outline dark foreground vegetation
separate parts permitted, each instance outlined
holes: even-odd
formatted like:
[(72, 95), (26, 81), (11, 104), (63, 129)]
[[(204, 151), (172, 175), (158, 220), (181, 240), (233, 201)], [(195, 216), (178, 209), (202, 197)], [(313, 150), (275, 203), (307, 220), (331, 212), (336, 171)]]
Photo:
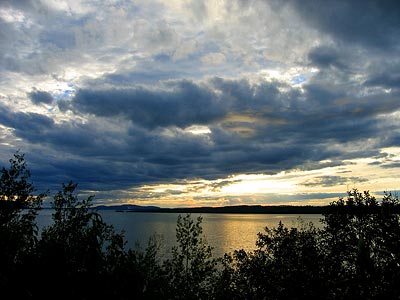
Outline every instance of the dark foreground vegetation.
[(347, 198), (332, 203), (323, 218), (324, 229), (317, 229), (311, 224), (304, 224), (299, 228), (287, 228), (281, 222), (277, 228), (265, 228), (265, 232), (259, 233), (254, 252), (239, 250), (218, 258), (212, 257), (212, 249), (202, 238), (201, 216), (194, 221), (189, 214), (178, 218), (176, 232), (177, 242), (169, 257), (159, 257), (159, 245), (157, 238), (151, 238), (145, 250), (125, 249), (124, 236), (102, 221), (100, 215), (90, 209), (92, 198), (81, 200), (75, 195), (76, 184), (70, 183), (62, 185), (62, 190), (53, 196), (53, 223), (39, 235), (35, 217), (44, 197), (49, 197), (48, 193), (36, 194), (35, 188), (29, 181), (30, 174), (25, 164), (23, 155), (17, 153), (10, 161), (10, 167), (1, 171), (0, 192), (0, 299), (37, 299), (41, 298), (100, 299), (400, 299), (400, 222), (398, 213), (399, 199), (388, 193), (379, 202), (367, 192), (350, 191)]

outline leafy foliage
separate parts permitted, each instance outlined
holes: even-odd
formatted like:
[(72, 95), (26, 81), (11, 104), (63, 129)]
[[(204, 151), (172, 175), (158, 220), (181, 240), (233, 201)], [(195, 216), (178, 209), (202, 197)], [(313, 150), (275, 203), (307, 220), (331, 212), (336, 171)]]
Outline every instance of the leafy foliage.
[(317, 229), (311, 224), (303, 224), (295, 228), (287, 228), (281, 223), (275, 228), (266, 227), (263, 233), (259, 233), (254, 251), (237, 250), (220, 258), (213, 258), (212, 249), (203, 238), (202, 217), (193, 220), (190, 214), (178, 217), (176, 231), (177, 245), (172, 248), (170, 257), (160, 257), (160, 240), (154, 235), (145, 249), (125, 249), (126, 243), (122, 233), (116, 233), (112, 226), (106, 224), (98, 213), (91, 208), (92, 196), (81, 201), (76, 193), (77, 184), (71, 182), (62, 185), (62, 189), (53, 196), (53, 223), (44, 229), (39, 237), (35, 219), (43, 199), (48, 193), (37, 194), (33, 184), (29, 182), (30, 174), (22, 155), (17, 152), (11, 160), (9, 169), (2, 168), (0, 182), (0, 285), (1, 291), (24, 299), (55, 296), (54, 288), (65, 297), (76, 299), (96, 299), (100, 298), (125, 299), (379, 299), (400, 299), (400, 200), (395, 196), (387, 192), (380, 203), (368, 192), (349, 191), (346, 199), (342, 198), (331, 203), (322, 220), (325, 228)]
[(116, 248), (119, 236), (115, 234), (112, 227), (104, 223), (98, 213), (89, 209), (93, 196), (83, 200), (79, 200), (75, 192), (77, 185), (71, 182), (67, 184), (63, 184), (63, 189), (56, 194), (52, 206), (54, 210), (53, 217), (53, 224), (43, 230), (39, 248), (41, 257), (40, 263), (47, 273), (57, 274), (56, 280), (62, 279), (66, 282), (70, 283), (71, 287), (70, 292), (72, 297), (78, 290), (80, 294), (86, 294), (87, 286), (101, 280), (104, 273), (105, 257), (104, 250), (106, 246)]
[(18, 285), (18, 274), (22, 272), (26, 263), (34, 255), (38, 239), (38, 228), (35, 222), (37, 211), (41, 204), (42, 200), (46, 195), (46, 193), (34, 195), (36, 191), (33, 185), (29, 180), (31, 175), (24, 160), (24, 155), (17, 152), (9, 161), (10, 165), (9, 170), (3, 167), (1, 171), (0, 186), (0, 288), (6, 290), (14, 285)]
[(341, 199), (332, 203), (323, 221), (326, 225), (323, 235), (323, 248), (325, 252), (326, 260), (325, 264), (331, 274), (336, 274), (336, 278), (331, 278), (331, 289), (336, 294), (344, 294), (349, 297), (360, 298), (399, 297), (400, 290), (396, 282), (400, 282), (400, 217), (398, 213), (394, 213), (399, 207), (399, 199), (389, 193), (385, 194), (380, 205), (368, 191), (361, 193), (356, 190), (348, 192), (347, 200)]
[(320, 281), (322, 274), (319, 263), (321, 259), (318, 230), (311, 224), (304, 225), (302, 228), (287, 228), (280, 222), (277, 228), (265, 228), (265, 233), (258, 233), (257, 249), (251, 252), (247, 252), (243, 250), (238, 250), (234, 252), (234, 275), (232, 278), (234, 290), (230, 292), (234, 299), (272, 299), (313, 299), (316, 294), (321, 297)]
[(348, 198), (332, 202), (322, 221), (326, 227), (317, 230), (311, 223), (299, 228), (287, 228), (281, 223), (275, 228), (266, 228), (264, 233), (258, 234), (257, 249), (251, 252), (235, 251), (230, 266), (230, 287), (225, 293), (231, 299), (243, 298), (248, 299), (379, 299), (398, 299), (400, 295), (398, 283), (400, 282), (400, 221), (398, 213), (399, 199), (387, 193), (380, 204), (369, 192), (362, 193), (355, 190), (348, 192)]
[(216, 270), (217, 260), (212, 258), (212, 249), (204, 240), (202, 236), (202, 218), (200, 215), (195, 222), (189, 214), (183, 217), (180, 214), (177, 221), (176, 236), (178, 245), (172, 248), (172, 259), (167, 260), (164, 264), (164, 267), (170, 282), (169, 287), (169, 297), (175, 299), (206, 299), (212, 286), (213, 280)]

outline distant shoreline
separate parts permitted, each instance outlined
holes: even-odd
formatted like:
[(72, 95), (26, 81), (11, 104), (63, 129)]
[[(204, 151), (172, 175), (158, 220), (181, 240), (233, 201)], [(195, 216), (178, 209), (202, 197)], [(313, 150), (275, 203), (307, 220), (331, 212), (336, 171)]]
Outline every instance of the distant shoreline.
[(113, 210), (119, 212), (139, 212), (148, 213), (152, 212), (163, 213), (219, 213), (246, 214), (323, 214), (327, 212), (328, 206), (258, 206), (244, 206), (207, 207), (178, 208), (167, 208), (153, 207), (149, 208), (143, 207), (119, 208), (115, 206), (104, 208), (106, 207), (96, 208), (99, 210)]

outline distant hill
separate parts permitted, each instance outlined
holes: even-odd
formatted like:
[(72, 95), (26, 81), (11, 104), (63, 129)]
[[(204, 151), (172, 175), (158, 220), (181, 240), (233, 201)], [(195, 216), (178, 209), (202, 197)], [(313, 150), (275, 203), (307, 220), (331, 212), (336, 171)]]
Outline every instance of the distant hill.
[(93, 207), (97, 210), (112, 210), (122, 212), (149, 212), (172, 213), (230, 213), (253, 214), (321, 214), (327, 211), (327, 206), (290, 206), (286, 205), (274, 206), (250, 205), (229, 206), (217, 207), (202, 207), (180, 208), (162, 208), (155, 206), (143, 206), (127, 204), (115, 205), (106, 206), (104, 205)]
[(186, 213), (229, 213), (252, 214), (321, 214), (325, 212), (327, 207), (321, 206), (272, 206), (250, 205), (241, 205), (239, 206), (210, 207), (179, 208), (163, 209), (161, 210), (165, 212)]
[(148, 212), (160, 210), (160, 207), (152, 206), (143, 206), (128, 204), (124, 204), (120, 205), (108, 205), (110, 206), (102, 205), (93, 207), (93, 209), (100, 210), (109, 210), (126, 211), (130, 211), (135, 212), (144, 211)]

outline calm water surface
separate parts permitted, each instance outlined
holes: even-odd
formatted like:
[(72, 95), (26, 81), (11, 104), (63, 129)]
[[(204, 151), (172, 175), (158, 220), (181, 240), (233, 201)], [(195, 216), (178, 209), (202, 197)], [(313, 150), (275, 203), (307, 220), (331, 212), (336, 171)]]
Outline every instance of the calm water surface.
[[(221, 256), (225, 253), (232, 252), (239, 249), (254, 250), (258, 232), (263, 232), (265, 227), (276, 227), (281, 220), (288, 227), (299, 227), (299, 216), (303, 222), (313, 222), (316, 227), (321, 227), (320, 219), (323, 217), (319, 214), (308, 214), (302, 215), (286, 214), (202, 214), (203, 220), (203, 233), (207, 241), (214, 249), (213, 253), (217, 256)], [(175, 213), (140, 213), (128, 212), (100, 211), (104, 221), (108, 224), (113, 225), (117, 232), (124, 231), (127, 242), (127, 247), (134, 248), (138, 242), (142, 249), (146, 247), (149, 237), (155, 234), (159, 236), (163, 245), (161, 252), (167, 254), (169, 249), (174, 245), (176, 240), (175, 233), (177, 219), (179, 214)], [(37, 219), (40, 228), (51, 223), (51, 218), (52, 210), (41, 210)], [(192, 218), (196, 218), (201, 214), (192, 214)]]

